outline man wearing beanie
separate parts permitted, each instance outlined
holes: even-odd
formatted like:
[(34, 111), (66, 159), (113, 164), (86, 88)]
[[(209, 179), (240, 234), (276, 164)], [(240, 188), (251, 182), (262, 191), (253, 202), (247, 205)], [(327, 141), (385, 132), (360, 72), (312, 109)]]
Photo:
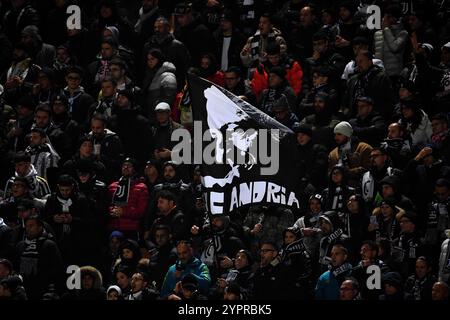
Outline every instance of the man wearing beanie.
[(328, 160), (327, 156), (328, 154), (324, 145), (313, 143), (312, 138), (313, 132), (312, 127), (307, 124), (295, 124), (293, 130), (297, 136), (297, 146), (296, 155), (298, 159), (296, 162), (300, 168), (300, 179), (305, 178), (318, 190), (325, 188), (326, 182), (326, 171)]
[(264, 90), (263, 91), (260, 98), (260, 109), (267, 114), (272, 115), (274, 111), (272, 110), (274, 105), (278, 99), (284, 95), (286, 97), (288, 104), (290, 110), (293, 110), (296, 103), (296, 96), (293, 90), (286, 79), (286, 69), (282, 66), (275, 66), (270, 69), (269, 76), (269, 88)]
[(353, 130), (352, 126), (346, 121), (339, 122), (334, 129), (335, 141), (337, 143), (337, 147), (330, 152), (328, 157), (329, 169), (329, 174), (335, 165), (341, 165), (347, 168), (349, 180), (348, 183), (351, 187), (357, 187), (364, 172), (366, 172), (370, 167), (370, 154), (373, 148), (369, 145), (363, 142), (359, 142), (356, 138), (352, 138)]

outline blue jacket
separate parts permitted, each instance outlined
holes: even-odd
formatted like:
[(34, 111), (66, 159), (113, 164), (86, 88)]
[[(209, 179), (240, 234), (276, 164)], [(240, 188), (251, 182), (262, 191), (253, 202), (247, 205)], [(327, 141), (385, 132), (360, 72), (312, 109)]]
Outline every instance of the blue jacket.
[(320, 276), (317, 282), (315, 290), (315, 298), (318, 300), (340, 300), (340, 286), (346, 276), (349, 276), (351, 272), (351, 265), (347, 263), (343, 266), (343, 271), (336, 277), (333, 272), (333, 270), (326, 271)]
[[(193, 260), (185, 265), (181, 264), (178, 260), (174, 265), (172, 265), (169, 269), (165, 277), (161, 290), (161, 297), (165, 297), (171, 294), (175, 287), (177, 282), (182, 280), (183, 277), (191, 273), (196, 277), (199, 283), (199, 287), (200, 293), (204, 295), (208, 294), (208, 291), (211, 283), (211, 279), (209, 270), (207, 266), (197, 258), (194, 258)], [(180, 278), (175, 278), (176, 267), (178, 263), (183, 269), (182, 274)]]

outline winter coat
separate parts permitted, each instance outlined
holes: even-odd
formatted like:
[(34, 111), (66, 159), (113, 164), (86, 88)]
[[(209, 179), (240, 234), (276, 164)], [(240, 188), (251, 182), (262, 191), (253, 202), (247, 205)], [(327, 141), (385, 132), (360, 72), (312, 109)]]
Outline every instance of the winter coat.
[(153, 235), (154, 229), (157, 225), (166, 225), (171, 228), (171, 232), (172, 238), (175, 242), (181, 240), (189, 238), (189, 226), (185, 214), (177, 207), (165, 216), (161, 216), (155, 220), (150, 231)]
[(36, 169), (38, 175), (42, 177), (47, 178), (47, 170), (50, 168), (57, 168), (60, 157), (51, 144), (47, 143), (40, 146), (30, 146), (24, 151), (31, 155), (31, 162)]
[[(110, 217), (108, 225), (108, 230), (131, 231), (140, 231), (140, 223), (145, 213), (147, 206), (149, 197), (147, 188), (145, 184), (139, 180), (133, 179), (130, 186), (128, 201), (127, 205), (123, 209), (123, 213), (120, 218)], [(108, 189), (111, 199), (119, 186), (118, 180), (109, 185)], [(110, 205), (109, 212), (113, 209)]]
[[(49, 194), (50, 194), (50, 187), (45, 179), (37, 175), (37, 171), (31, 163), (31, 168), (29, 172), (25, 177), (28, 181), (30, 185), (30, 189), (31, 195), (37, 198), (43, 198)], [(11, 177), (7, 182), (5, 188), (5, 192), (4, 197), (5, 199), (11, 196), (11, 188), (14, 181), (17, 176), (17, 171), (14, 177)]]
[(23, 241), (19, 242), (16, 247), (17, 257), (15, 268), (23, 278), (24, 282), (24, 287), (27, 288), (27, 295), (30, 300), (42, 299), (42, 295), (49, 290), (50, 285), (55, 285), (57, 289), (61, 283), (62, 276), (64, 271), (62, 257), (57, 245), (45, 232), (35, 239), (31, 240), (27, 238)]
[(288, 292), (285, 290), (287, 282), (292, 279), (287, 279), (287, 275), (285, 271), (285, 266), (280, 261), (280, 257), (278, 256), (268, 265), (257, 269), (254, 273), (251, 279), (252, 285), (250, 300), (280, 300), (295, 297), (287, 297)]
[(177, 79), (175, 75), (176, 71), (175, 65), (170, 62), (166, 61), (162, 65), (156, 72), (152, 79), (150, 83), (144, 79), (143, 88), (144, 92), (144, 100), (145, 106), (150, 114), (153, 114), (156, 105), (161, 102), (167, 102), (170, 106), (173, 105), (177, 91)]
[(94, 103), (94, 99), (89, 94), (85, 93), (83, 88), (81, 86), (79, 89), (71, 94), (67, 88), (64, 89), (64, 94), (67, 98), (69, 102), (69, 111), (71, 115), (73, 120), (77, 122), (78, 124), (83, 126), (87, 126), (88, 118), (88, 114), (90, 106)]
[(242, 62), (245, 67), (256, 67), (257, 63), (261, 63), (265, 61), (263, 58), (263, 53), (265, 53), (268, 44), (276, 42), (280, 47), (280, 51), (281, 55), (285, 55), (287, 49), (286, 42), (281, 33), (278, 29), (272, 28), (267, 36), (263, 37), (258, 29), (255, 34), (247, 39), (245, 46), (250, 47), (249, 52), (244, 56), (241, 51), (240, 55)]
[(118, 110), (116, 115), (113, 116), (111, 120), (111, 128), (118, 136), (122, 142), (124, 155), (135, 158), (141, 164), (145, 163), (148, 159), (150, 155), (152, 144), (151, 135), (151, 127), (148, 119), (139, 113), (140, 108), (136, 107), (136, 108), (122, 110)]
[(318, 300), (339, 300), (340, 296), (340, 287), (346, 276), (350, 276), (352, 266), (348, 263), (345, 263), (337, 268), (333, 267), (328, 271), (324, 272), (319, 278), (316, 285), (315, 292), (315, 298)]
[(433, 284), (437, 281), (435, 276), (429, 273), (423, 278), (419, 280), (416, 275), (412, 275), (406, 280), (405, 285), (405, 292), (409, 294), (416, 300), (423, 300), (428, 301), (432, 300), (432, 290)]
[(379, 113), (375, 112), (371, 112), (364, 120), (359, 116), (350, 120), (349, 122), (353, 129), (353, 133), (359, 140), (368, 144), (372, 146), (378, 146), (384, 138), (386, 129), (385, 125), (385, 121)]
[(99, 144), (100, 146), (100, 161), (105, 165), (108, 178), (106, 181), (109, 181), (113, 179), (117, 179), (119, 174), (121, 171), (121, 167), (123, 155), (123, 146), (122, 142), (117, 134), (109, 129), (105, 129), (105, 134), (100, 138), (95, 138), (91, 131), (88, 135), (89, 138), (93, 139), (94, 145)]
[(374, 39), (375, 57), (382, 60), (384, 64), (386, 72), (389, 76), (399, 76), (403, 68), (403, 59), (404, 51), (408, 40), (408, 32), (403, 28), (402, 24), (397, 24), (390, 27), (387, 27), (374, 33)]
[[(361, 177), (362, 177), (363, 173), (369, 169), (371, 164), (370, 155), (373, 148), (369, 145), (363, 142), (358, 142), (357, 140), (353, 139), (351, 143), (351, 152), (347, 156), (347, 163), (343, 163), (348, 169), (349, 185), (353, 187), (359, 186)], [(331, 151), (328, 158), (329, 162), (329, 173), (331, 170), (339, 161), (341, 154), (339, 147), (337, 147)]]
[[(208, 267), (202, 262), (198, 259), (193, 257), (190, 262), (186, 264), (182, 264), (179, 260), (173, 265), (169, 268), (164, 279), (161, 291), (161, 297), (166, 297), (171, 294), (175, 287), (177, 282), (180, 281), (185, 276), (189, 274), (193, 274), (197, 278), (199, 285), (199, 291), (203, 294), (207, 294), (211, 283), (211, 279)], [(182, 270), (181, 278), (176, 278), (175, 274), (177, 267)]]
[(432, 132), (431, 123), (427, 114), (422, 110), (418, 110), (422, 115), (420, 122), (413, 132), (412, 123), (400, 118), (399, 123), (401, 124), (406, 128), (407, 136), (409, 136), (413, 148), (421, 149), (423, 146), (431, 141)]
[(343, 102), (344, 113), (347, 115), (351, 115), (353, 113), (353, 109), (355, 105), (355, 99), (359, 96), (366, 96), (372, 98), (374, 102), (373, 110), (380, 113), (385, 117), (389, 117), (393, 113), (395, 92), (394, 94), (391, 83), (391, 82), (383, 70), (375, 66), (364, 72), (353, 75), (347, 82), (347, 88), (344, 95)]

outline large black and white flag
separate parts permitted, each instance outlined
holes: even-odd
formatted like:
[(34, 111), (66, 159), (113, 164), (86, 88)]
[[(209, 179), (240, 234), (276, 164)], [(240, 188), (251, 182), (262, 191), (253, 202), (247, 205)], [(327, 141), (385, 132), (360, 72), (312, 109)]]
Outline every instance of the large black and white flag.
[(299, 202), (294, 192), (297, 176), (294, 153), (295, 145), (295, 138), (292, 131), (269, 116), (226, 90), (202, 78), (190, 74), (188, 78), (194, 121), (194, 141), (202, 140), (201, 147), (194, 143), (194, 157), (197, 163), (202, 163), (202, 177), (207, 207), (212, 214), (227, 214), (239, 207), (246, 205), (261, 204), (278, 204), (298, 208)]

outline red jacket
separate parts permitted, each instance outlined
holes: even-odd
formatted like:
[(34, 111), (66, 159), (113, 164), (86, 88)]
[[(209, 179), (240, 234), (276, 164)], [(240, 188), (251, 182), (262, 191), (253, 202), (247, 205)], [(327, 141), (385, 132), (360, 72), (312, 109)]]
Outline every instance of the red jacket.
[[(128, 202), (121, 217), (120, 218), (110, 217), (108, 225), (108, 230), (131, 231), (139, 231), (140, 227), (140, 223), (146, 211), (148, 203), (149, 197), (147, 186), (139, 180), (132, 180), (130, 187)], [(109, 185), (108, 189), (110, 197), (112, 198), (118, 186), (118, 180)], [(113, 207), (114, 206), (109, 206), (109, 213)]]
[[(294, 91), (297, 97), (300, 92), (301, 92), (302, 88), (303, 71), (299, 63), (292, 60), (291, 62), (284, 65), (286, 69), (286, 79)], [(263, 71), (263, 74), (259, 73), (258, 68), (255, 68), (251, 82), (251, 88), (253, 92), (259, 101), (262, 91), (268, 88), (268, 70), (263, 66), (259, 69)]]

